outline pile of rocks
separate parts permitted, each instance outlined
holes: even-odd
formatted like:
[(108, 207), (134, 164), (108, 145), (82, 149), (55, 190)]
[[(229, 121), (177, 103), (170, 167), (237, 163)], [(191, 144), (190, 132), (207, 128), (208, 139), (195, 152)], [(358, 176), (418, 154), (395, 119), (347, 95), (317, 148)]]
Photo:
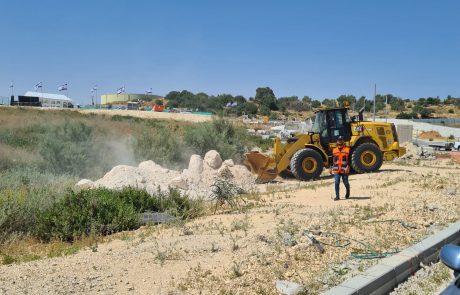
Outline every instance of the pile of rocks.
[(430, 151), (425, 147), (419, 147), (410, 142), (409, 142), (402, 144), (406, 149), (406, 154), (401, 157), (401, 159), (406, 159), (425, 160), (435, 160), (436, 156)]
[(255, 185), (255, 177), (243, 165), (235, 165), (231, 159), (223, 161), (219, 153), (215, 150), (211, 150), (205, 154), (204, 158), (198, 155), (192, 155), (189, 161), (188, 168), (183, 170), (182, 172), (165, 168), (152, 161), (147, 161), (140, 163), (138, 167), (123, 165), (116, 166), (100, 179), (95, 181), (84, 179), (80, 180), (76, 185), (76, 189), (104, 187), (112, 189), (120, 189), (124, 187), (134, 187), (144, 189), (150, 194), (154, 194), (158, 189), (166, 191), (169, 187), (176, 188), (192, 197), (203, 197), (208, 198), (211, 196), (212, 186), (217, 178), (225, 175), (231, 178), (236, 185), (242, 188), (246, 191), (252, 190)]

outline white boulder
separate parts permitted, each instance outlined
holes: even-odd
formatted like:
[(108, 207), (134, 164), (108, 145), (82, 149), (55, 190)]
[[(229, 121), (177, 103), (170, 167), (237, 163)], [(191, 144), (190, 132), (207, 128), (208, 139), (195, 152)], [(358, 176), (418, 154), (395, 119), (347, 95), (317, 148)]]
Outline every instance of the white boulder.
[(210, 150), (205, 154), (204, 161), (208, 166), (214, 169), (219, 169), (222, 164), (222, 159), (219, 153), (215, 150)]
[(198, 155), (193, 155), (190, 157), (188, 169), (187, 173), (188, 173), (191, 175), (198, 175), (202, 173), (203, 169), (203, 159)]

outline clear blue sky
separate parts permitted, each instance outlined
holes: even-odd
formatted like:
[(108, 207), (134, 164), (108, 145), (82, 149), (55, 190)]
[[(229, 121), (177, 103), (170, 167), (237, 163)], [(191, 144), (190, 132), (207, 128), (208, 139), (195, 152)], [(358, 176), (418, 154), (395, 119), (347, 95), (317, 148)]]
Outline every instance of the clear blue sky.
[(36, 83), (43, 81), (45, 92), (56, 92), (59, 85), (68, 81), (70, 96), (81, 103), (89, 103), (90, 89), (97, 83), (100, 93), (113, 93), (118, 87), (125, 86), (127, 92), (142, 93), (152, 87), (155, 94), (164, 95), (173, 90), (187, 90), (212, 94), (229, 93), (235, 95), (254, 96), (257, 86), (270, 86), (277, 96), (308, 95), (317, 99), (334, 98), (341, 94), (373, 96), (373, 84), (377, 82), (378, 92), (413, 98), (432, 96), (460, 96), (460, 0), (423, 1), (407, 0), (373, 1), (317, 1), (181, 0), (159, 1), (113, 0), (45, 1), (5, 0), (1, 2), (0, 21), (0, 95), (8, 95), (10, 81), (14, 80), (16, 95), (32, 89)]

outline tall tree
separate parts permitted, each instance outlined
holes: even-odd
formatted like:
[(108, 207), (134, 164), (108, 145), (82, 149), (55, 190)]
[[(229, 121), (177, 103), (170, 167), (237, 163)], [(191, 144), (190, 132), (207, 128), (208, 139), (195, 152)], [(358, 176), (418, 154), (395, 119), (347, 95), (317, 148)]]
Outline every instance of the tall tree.
[(322, 104), (329, 108), (333, 108), (336, 107), (336, 103), (334, 99), (330, 99), (326, 98), (327, 99), (324, 99)]
[(340, 107), (344, 107), (346, 104), (347, 101), (348, 105), (348, 106), (353, 107), (356, 103), (356, 97), (352, 95), (340, 95), (337, 99), (337, 101)]
[(276, 102), (277, 104), (276, 98), (272, 89), (268, 87), (260, 87), (256, 89), (256, 95), (254, 99), (257, 102), (262, 106), (266, 107), (270, 110), (277, 110), (278, 108)]

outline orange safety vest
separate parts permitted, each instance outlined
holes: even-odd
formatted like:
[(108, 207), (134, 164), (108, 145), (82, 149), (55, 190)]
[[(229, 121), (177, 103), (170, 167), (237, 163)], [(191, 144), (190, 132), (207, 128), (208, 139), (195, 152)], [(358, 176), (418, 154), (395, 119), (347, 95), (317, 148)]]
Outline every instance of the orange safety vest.
[(350, 170), (348, 163), (349, 159), (350, 149), (349, 147), (344, 146), (341, 150), (337, 147), (336, 146), (333, 150), (333, 167), (332, 169), (334, 174), (348, 174)]

